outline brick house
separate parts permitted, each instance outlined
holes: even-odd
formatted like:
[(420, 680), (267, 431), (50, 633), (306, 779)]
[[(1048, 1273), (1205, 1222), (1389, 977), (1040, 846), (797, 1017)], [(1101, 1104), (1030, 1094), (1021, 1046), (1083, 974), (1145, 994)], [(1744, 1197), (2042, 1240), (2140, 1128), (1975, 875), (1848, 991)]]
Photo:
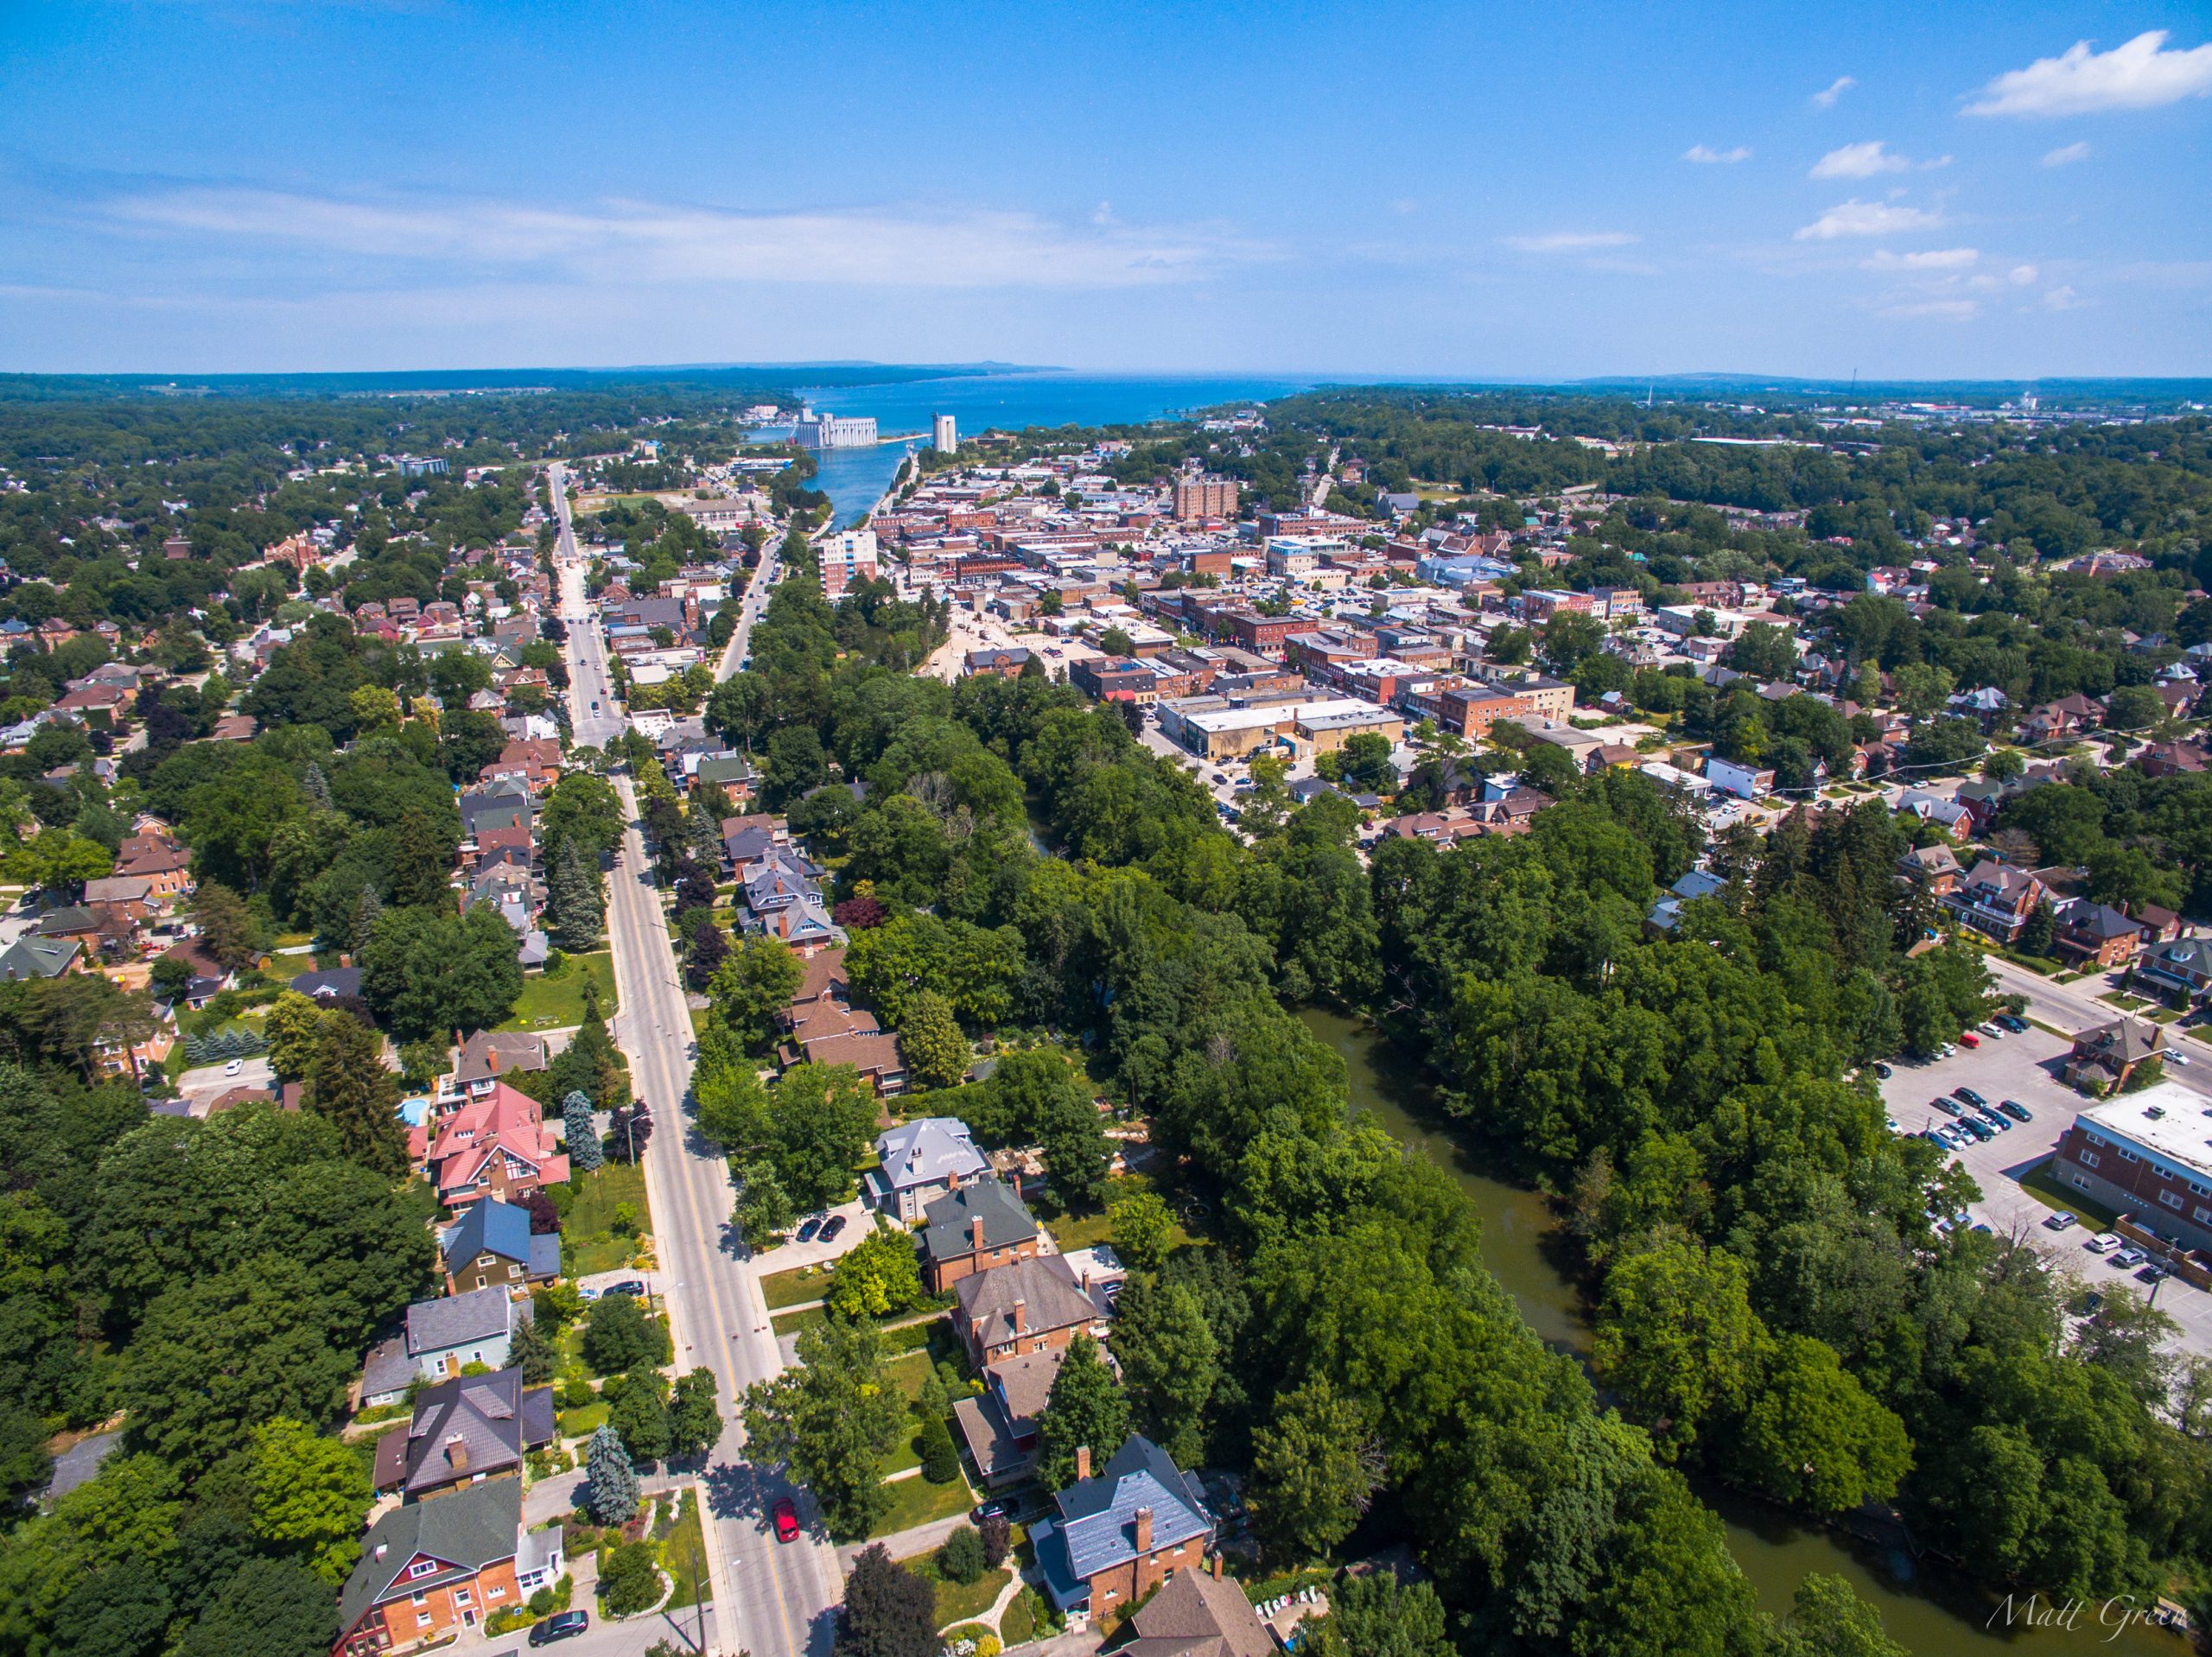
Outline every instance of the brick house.
[(1064, 1612), (1098, 1622), (1136, 1603), (1179, 1574), (1199, 1570), (1215, 1537), (1215, 1525), (1194, 1478), (1179, 1470), (1166, 1452), (1139, 1434), (1131, 1436), (1097, 1476), (1091, 1476), (1089, 1450), (1077, 1451), (1078, 1481), (1054, 1497), (1057, 1514), (1035, 1523), (1030, 1536), (1055, 1605)]
[(2186, 937), (2159, 942), (2145, 949), (2135, 965), (2134, 985), (2149, 990), (2176, 1006), (2186, 1008), (2212, 996), (2212, 938)]
[(1077, 1332), (1102, 1331), (1106, 1316), (1062, 1255), (1053, 1254), (1020, 1260), (959, 1279), (952, 1285), (957, 1301), (955, 1324), (974, 1363), (979, 1368), (1020, 1355), (1063, 1350)]
[(120, 877), (143, 877), (149, 881), (152, 896), (168, 898), (189, 891), (192, 884), (189, 875), (189, 856), (183, 848), (162, 833), (146, 832), (132, 835), (121, 841), (111, 873)]
[(1015, 1191), (998, 1179), (982, 1179), (931, 1202), (925, 1210), (924, 1243), (926, 1280), (931, 1293), (940, 1293), (958, 1280), (990, 1269), (1037, 1256), (1040, 1243), (1039, 1226)]
[(2125, 1015), (2110, 1022), (2083, 1030), (2075, 1036), (2073, 1048), (2062, 1063), (2061, 1076), (2071, 1086), (2116, 1091), (2125, 1085), (2139, 1065), (2164, 1052), (2164, 1027), (2154, 1022)]
[(410, 1423), (381, 1435), (375, 1445), (373, 1489), (412, 1501), (442, 1499), (460, 1489), (508, 1476), (518, 1483), (525, 1454), (554, 1440), (557, 1428), (551, 1387), (525, 1387), (518, 1367), (489, 1373), (457, 1376), (419, 1391)]
[(453, 1638), (497, 1610), (520, 1604), (536, 1587), (552, 1584), (563, 1573), (562, 1531), (523, 1532), (521, 1481), (507, 1477), (475, 1485), (442, 1501), (400, 1507), (382, 1515), (364, 1540), (362, 1553), (340, 1597), (340, 1635), (334, 1647), (334, 1657), (373, 1657)]
[(2054, 916), (2054, 945), (2077, 966), (2111, 968), (2133, 957), (2140, 938), (2139, 924), (2113, 907), (2082, 898), (2063, 905)]
[(1938, 844), (1908, 851), (1898, 859), (1897, 867), (1900, 877), (1923, 886), (1936, 897), (1948, 896), (1956, 889), (1963, 873), (1949, 847)]
[[(555, 1125), (543, 1118), (538, 1102), (505, 1083), (494, 1082), (486, 1094), (472, 1096), (447, 1118), (422, 1152), (421, 1161), (442, 1203), (454, 1210), (486, 1199), (514, 1203), (543, 1186), (569, 1183), (570, 1159), (561, 1149)], [(410, 1132), (411, 1142), (427, 1138), (427, 1128)]]
[(1955, 891), (1943, 898), (1943, 904), (1967, 925), (2009, 944), (2016, 940), (2037, 906), (2048, 899), (2048, 889), (2033, 874), (1986, 859), (1977, 862)]

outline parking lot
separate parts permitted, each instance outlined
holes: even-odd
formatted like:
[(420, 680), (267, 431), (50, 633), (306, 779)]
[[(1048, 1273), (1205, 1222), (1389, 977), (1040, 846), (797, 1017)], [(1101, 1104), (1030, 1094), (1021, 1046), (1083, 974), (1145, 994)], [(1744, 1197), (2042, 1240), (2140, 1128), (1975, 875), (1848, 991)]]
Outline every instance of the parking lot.
[[(1983, 1192), (1971, 1215), (1999, 1233), (2021, 1236), (2084, 1286), (2107, 1292), (2123, 1286), (2141, 1295), (2151, 1288), (2085, 1246), (2101, 1229), (2087, 1217), (2066, 1232), (2053, 1232), (2044, 1224), (2054, 1211), (2054, 1203), (2022, 1187), (2021, 1178), (2048, 1160), (2078, 1112), (2093, 1103), (2059, 1080), (2058, 1065), (2070, 1047), (2068, 1040), (2032, 1026), (2024, 1033), (1983, 1038), (1978, 1050), (1961, 1047), (1949, 1057), (1926, 1063), (1897, 1060), (1891, 1077), (1879, 1085), (1891, 1115), (1903, 1130), (1914, 1133), (1951, 1119), (1929, 1101), (1963, 1084), (1994, 1105), (2009, 1098), (2026, 1107), (2033, 1120), (1954, 1153)], [(2181, 1349), (2212, 1356), (2212, 1296), (2171, 1277), (2157, 1287), (2156, 1305), (2180, 1325), (2175, 1344)]]

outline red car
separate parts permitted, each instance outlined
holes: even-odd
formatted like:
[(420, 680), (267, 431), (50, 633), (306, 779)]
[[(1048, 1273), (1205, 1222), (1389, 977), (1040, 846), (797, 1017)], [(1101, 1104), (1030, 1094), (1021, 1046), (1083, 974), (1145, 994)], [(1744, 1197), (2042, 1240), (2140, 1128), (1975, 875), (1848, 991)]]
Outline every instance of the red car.
[(1960, 1043), (1970, 1049), (1978, 1048), (1981, 1043), (1980, 1038), (1972, 1030), (1961, 1032), (1959, 1038)]
[(801, 1532), (794, 1504), (790, 1498), (777, 1500), (772, 1508), (772, 1518), (779, 1542), (788, 1543), (796, 1540)]

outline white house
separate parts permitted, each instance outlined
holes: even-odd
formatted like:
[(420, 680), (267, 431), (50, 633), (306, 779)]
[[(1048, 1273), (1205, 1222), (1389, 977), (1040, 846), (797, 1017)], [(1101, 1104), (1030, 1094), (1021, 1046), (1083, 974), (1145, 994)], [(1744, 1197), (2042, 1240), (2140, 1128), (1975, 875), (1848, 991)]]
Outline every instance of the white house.
[(1776, 774), (1771, 768), (1757, 769), (1714, 757), (1708, 757), (1705, 771), (1706, 778), (1714, 789), (1745, 800), (1753, 800), (1770, 791), (1774, 784)]

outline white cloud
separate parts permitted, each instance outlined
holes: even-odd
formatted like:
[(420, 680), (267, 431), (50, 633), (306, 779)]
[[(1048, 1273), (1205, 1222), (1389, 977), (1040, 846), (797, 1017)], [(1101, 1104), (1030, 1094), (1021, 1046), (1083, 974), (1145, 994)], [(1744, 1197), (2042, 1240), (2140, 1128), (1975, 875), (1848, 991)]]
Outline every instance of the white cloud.
[(1716, 150), (1702, 143), (1697, 143), (1683, 153), (1681, 159), (1693, 163), (1725, 165), (1738, 163), (1749, 159), (1752, 153), (1749, 147), (1738, 146), (1724, 150)]
[(249, 189), (188, 189), (119, 200), (108, 209), (115, 219), (142, 230), (202, 235), (228, 243), (276, 244), (397, 262), (435, 261), (486, 270), (561, 270), (580, 277), (629, 282), (774, 282), (954, 289), (1117, 287), (1193, 278), (1229, 260), (1257, 253), (1216, 232), (1126, 227), (1103, 219), (1090, 232), (1014, 211), (969, 210), (939, 213), (897, 207), (751, 213), (680, 205), (620, 200), (574, 207), (424, 197), (360, 200)]
[(1116, 223), (1110, 201), (1103, 200), (1096, 205), (1090, 215), (1090, 221), (1094, 225), (1105, 226)]
[(1832, 108), (1842, 94), (1858, 84), (1853, 76), (1844, 75), (1838, 78), (1827, 88), (1812, 95), (1809, 101), (1814, 107), (1822, 109)]
[(1875, 140), (1845, 145), (1826, 154), (1811, 168), (1808, 175), (1815, 179), (1839, 178), (1866, 179), (1883, 174), (1909, 170), (1912, 165), (1908, 158), (1886, 149), (1885, 141)]
[(1827, 210), (1818, 219), (1794, 232), (1796, 240), (1829, 240), (1849, 237), (1878, 237), (1937, 226), (1942, 222), (1940, 215), (1928, 210), (1880, 202), (1863, 202), (1854, 199)]
[(2005, 73), (1989, 81), (1964, 114), (1983, 116), (2056, 117), (2110, 110), (2152, 108), (2212, 92), (2212, 42), (2190, 50), (2164, 50), (2168, 31), (2151, 29), (2107, 53), (2096, 53), (2088, 41), (2079, 41), (2061, 56), (2038, 60), (2025, 68)]
[(2092, 151), (2088, 142), (2078, 142), (2074, 143), (2054, 149), (2043, 156), (2041, 165), (2049, 168), (2063, 167), (2087, 158)]
[(2044, 308), (2052, 311), (2063, 311), (2080, 308), (2085, 302), (2081, 301), (2071, 286), (2063, 284), (2046, 290), (2041, 298)]
[(1932, 299), (1902, 302), (1884, 308), (1879, 314), (1891, 318), (1970, 321), (1980, 314), (1980, 302), (1971, 299)]
[(2024, 286), (2035, 283), (2039, 274), (2038, 268), (2032, 264), (2024, 263), (2013, 267), (2007, 274), (2008, 280), (2015, 285)]
[(1897, 254), (1886, 249), (1878, 251), (1862, 263), (1862, 268), (1871, 270), (1892, 272), (1961, 270), (1973, 265), (1979, 257), (1978, 250), (1969, 247)]
[(1525, 253), (1554, 253), (1577, 252), (1633, 244), (1638, 238), (1633, 234), (1618, 232), (1560, 232), (1535, 235), (1512, 236), (1502, 238), (1506, 246)]

